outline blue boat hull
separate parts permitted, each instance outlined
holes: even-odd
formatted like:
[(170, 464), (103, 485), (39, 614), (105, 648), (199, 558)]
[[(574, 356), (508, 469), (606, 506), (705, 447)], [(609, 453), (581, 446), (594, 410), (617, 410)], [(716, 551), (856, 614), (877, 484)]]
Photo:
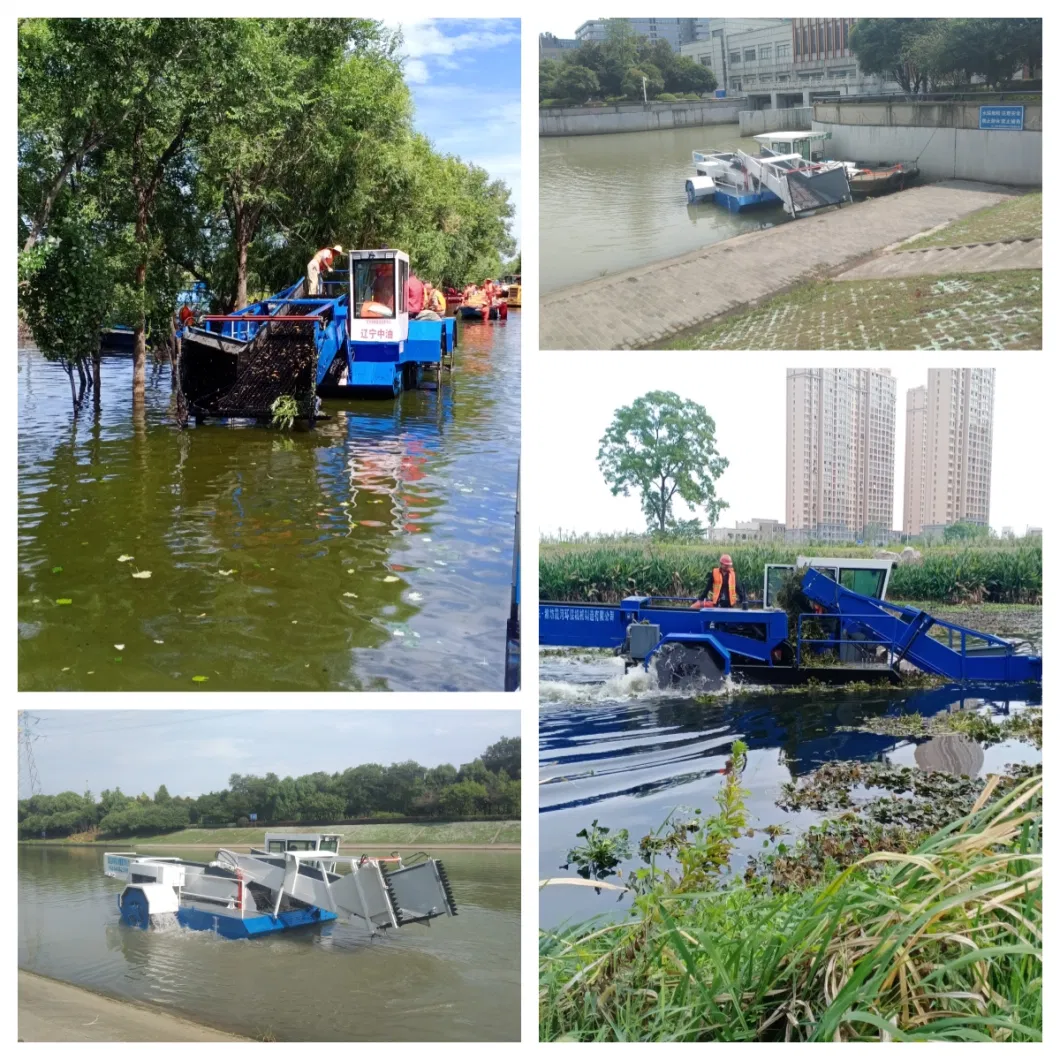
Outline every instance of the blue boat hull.
[(270, 915), (259, 915), (242, 918), (215, 914), (192, 908), (181, 908), (176, 915), (181, 926), (192, 930), (211, 931), (225, 938), (236, 939), (254, 938), (277, 932), (316, 925), (338, 919), (336, 914), (316, 907), (310, 907), (305, 909), (296, 909), (281, 913), (275, 918)]
[(779, 197), (767, 189), (763, 189), (757, 192), (732, 192), (724, 190), (716, 186), (714, 196), (714, 202), (732, 212), (739, 212), (761, 206), (777, 205), (782, 202)]

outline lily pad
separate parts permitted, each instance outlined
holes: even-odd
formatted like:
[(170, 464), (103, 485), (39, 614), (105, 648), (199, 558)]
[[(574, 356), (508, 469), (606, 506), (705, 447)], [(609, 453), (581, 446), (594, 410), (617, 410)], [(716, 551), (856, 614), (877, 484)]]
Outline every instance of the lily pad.
[(197, 675), (192, 678), (193, 682), (199, 683), (203, 683), (208, 681), (210, 679), (206, 676), (202, 675)]
[(51, 569), (53, 574), (58, 574), (63, 572), (63, 566), (55, 566)]
[(137, 571), (132, 574), (132, 578), (141, 579), (149, 579), (152, 575), (152, 571)]
[(131, 555), (123, 554), (118, 557), (117, 562), (128, 562), (135, 558)]
[(58, 605), (68, 605), (72, 604), (72, 598), (59, 598), (54, 602)]

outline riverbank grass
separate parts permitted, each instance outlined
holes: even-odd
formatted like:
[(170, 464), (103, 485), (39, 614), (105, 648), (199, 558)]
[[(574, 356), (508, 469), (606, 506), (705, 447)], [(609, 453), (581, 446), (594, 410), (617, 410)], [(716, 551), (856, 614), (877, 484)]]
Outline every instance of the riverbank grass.
[(755, 880), (714, 888), (704, 879), (692, 888), (666, 886), (658, 876), (640, 882), (629, 918), (602, 926), (598, 922), (540, 936), (540, 1031), (545, 1040), (882, 1041), (1040, 1041), (1042, 1028), (1041, 778), (1034, 776), (997, 798), (996, 777), (987, 784), (969, 815), (931, 835), (912, 852), (876, 851), (817, 886), (774, 892)]
[(722, 349), (867, 350), (1042, 349), (1042, 272), (1038, 270), (1010, 270), (992, 273), (851, 281), (823, 280), (805, 284), (752, 308), (666, 342), (666, 348), (699, 350)]
[[(518, 845), (521, 839), (521, 822), (506, 820), (479, 821), (377, 824), (269, 828), (277, 832), (322, 831), (340, 835), (342, 847), (380, 848), (389, 846), (438, 845), (480, 846), (486, 848), (495, 845)], [(263, 845), (266, 828), (238, 828), (191, 828), (180, 831), (114, 839), (96, 839), (88, 845), (108, 846), (114, 849), (123, 844), (125, 848), (150, 845), (237, 845)], [(29, 840), (28, 842), (64, 842), (60, 840)]]
[(997, 205), (980, 210), (939, 229), (901, 244), (900, 251), (909, 251), (935, 247), (951, 247), (981, 243), (1042, 238), (1042, 192), (1036, 192), (1014, 197)]

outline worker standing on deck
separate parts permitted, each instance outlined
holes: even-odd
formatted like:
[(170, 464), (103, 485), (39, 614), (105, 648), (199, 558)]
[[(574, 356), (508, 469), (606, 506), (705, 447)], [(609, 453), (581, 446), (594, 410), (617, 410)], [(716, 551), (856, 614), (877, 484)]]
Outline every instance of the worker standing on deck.
[(408, 277), (406, 290), (407, 300), (407, 311), (410, 318), (416, 318), (424, 310), (425, 296), (425, 288), (423, 283), (411, 270)]
[(307, 297), (317, 297), (323, 295), (323, 288), (321, 278), (321, 274), (331, 269), (336, 255), (343, 252), (340, 244), (333, 247), (326, 247), (319, 250), (309, 262), (307, 268)]
[(692, 609), (717, 607), (728, 608), (747, 603), (747, 594), (737, 578), (730, 555), (724, 553), (720, 558), (718, 567), (714, 568), (710, 582), (693, 605)]

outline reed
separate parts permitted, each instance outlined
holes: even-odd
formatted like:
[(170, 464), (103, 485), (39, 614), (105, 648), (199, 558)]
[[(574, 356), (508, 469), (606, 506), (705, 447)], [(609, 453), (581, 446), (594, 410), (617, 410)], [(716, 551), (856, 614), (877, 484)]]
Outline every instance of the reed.
[[(873, 556), (873, 548), (824, 544), (783, 545), (743, 544), (656, 544), (644, 539), (617, 539), (541, 542), (539, 564), (540, 599), (614, 602), (629, 594), (672, 596), (696, 595), (703, 589), (722, 551), (732, 555), (739, 577), (749, 591), (760, 597), (766, 563), (794, 563), (798, 555), (812, 554), (843, 557)], [(919, 600), (949, 603), (1040, 603), (1042, 595), (1042, 550), (1041, 541), (973, 547), (932, 547), (922, 550), (921, 562), (898, 565), (892, 574), (887, 595), (894, 600)]]
[(879, 1041), (1038, 1041), (1042, 1033), (1041, 777), (1033, 777), (999, 795), (993, 777), (968, 815), (930, 836), (910, 853), (874, 852), (817, 887), (778, 893), (742, 881), (688, 893), (661, 885), (639, 891), (627, 919), (542, 933), (540, 944), (540, 1033), (543, 1040)]

